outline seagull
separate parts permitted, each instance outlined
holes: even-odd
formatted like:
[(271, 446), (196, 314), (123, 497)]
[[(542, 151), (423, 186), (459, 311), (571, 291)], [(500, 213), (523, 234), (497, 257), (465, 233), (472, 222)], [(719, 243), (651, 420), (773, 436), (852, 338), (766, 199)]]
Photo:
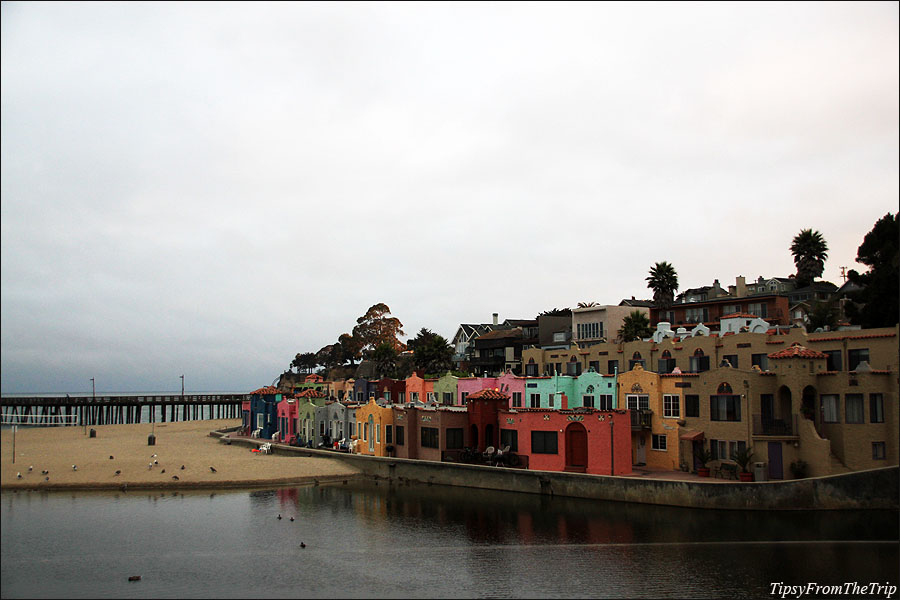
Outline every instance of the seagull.
[(116, 476), (120, 475), (121, 474), (121, 470), (116, 470), (115, 475)]
[(153, 464), (158, 465), (158, 460), (154, 460), (153, 463)]
[(306, 544), (302, 542), (301, 541), (300, 546), (301, 548), (305, 548), (306, 546)]
[(17, 472), (17, 479), (22, 479), (22, 474), (19, 472)]
[(49, 474), (49, 470), (42, 470), (42, 474), (44, 475), (48, 475)]
[(32, 472), (33, 470), (33, 466), (34, 465), (30, 466), (29, 465), (28, 472)]
[(283, 517), (279, 514), (277, 517), (277, 519), (281, 520), (282, 518)]
[(113, 454), (112, 456), (111, 454), (109, 457), (110, 460), (113, 460), (114, 458)]
[(181, 470), (185, 470), (185, 466), (183, 464), (181, 467)]
[(294, 517), (290, 517), (290, 521), (293, 522), (295, 520)]
[(73, 464), (72, 466), (72, 470), (75, 471), (77, 471), (77, 465)]
[(45, 477), (45, 481), (49, 481), (49, 477)]
[(148, 470), (152, 470), (153, 464), (154, 463), (148, 463)]
[(156, 454), (152, 454), (150, 458), (157, 458), (158, 455)]
[(161, 469), (163, 470), (160, 472), (164, 474), (166, 471), (165, 469)]
[(212, 466), (210, 466), (209, 469), (210, 469), (212, 473), (216, 473), (218, 471)]
[(173, 475), (172, 478), (172, 479), (176, 481), (180, 479), (179, 478), (177, 475)]

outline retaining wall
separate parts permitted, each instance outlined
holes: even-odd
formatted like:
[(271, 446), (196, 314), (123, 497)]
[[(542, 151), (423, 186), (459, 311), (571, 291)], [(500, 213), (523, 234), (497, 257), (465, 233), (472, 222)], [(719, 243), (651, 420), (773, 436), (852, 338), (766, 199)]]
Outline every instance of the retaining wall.
[[(529, 470), (406, 459), (367, 456), (273, 444), (274, 452), (320, 457), (350, 462), (367, 476), (401, 482), (409, 481), (422, 483), (638, 503), (698, 508), (748, 510), (817, 510), (884, 509), (900, 509), (900, 467), (896, 466), (836, 475), (778, 482), (720, 483), (650, 479)], [(266, 440), (231, 438), (230, 442), (258, 445)]]

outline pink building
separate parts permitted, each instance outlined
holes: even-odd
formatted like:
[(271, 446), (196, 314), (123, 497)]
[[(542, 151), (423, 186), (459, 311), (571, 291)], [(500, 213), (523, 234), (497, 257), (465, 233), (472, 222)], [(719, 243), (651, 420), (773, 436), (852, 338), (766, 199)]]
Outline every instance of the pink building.
[(290, 398), (282, 399), (277, 405), (278, 441), (283, 443), (288, 442), (293, 438), (296, 433), (296, 426), (298, 418), (298, 405), (297, 400)]
[(466, 400), (467, 396), (483, 389), (498, 389), (498, 378), (494, 377), (468, 377), (466, 378), (459, 378), (457, 385), (457, 400), (456, 404), (460, 406), (466, 406)]

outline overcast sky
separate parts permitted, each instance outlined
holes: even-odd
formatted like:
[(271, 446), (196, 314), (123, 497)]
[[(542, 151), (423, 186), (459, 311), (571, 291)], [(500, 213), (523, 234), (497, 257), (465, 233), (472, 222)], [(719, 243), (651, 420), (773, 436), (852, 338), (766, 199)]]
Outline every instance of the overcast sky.
[(682, 288), (795, 273), (789, 245), (801, 228), (818, 229), (830, 245), (824, 278), (841, 285), (840, 266), (855, 268), (856, 249), (879, 217), (898, 209), (898, 3), (424, 4), (2, 3), (2, 392), (90, 392), (93, 376), (99, 392), (180, 390), (182, 373), (188, 391), (248, 391), (273, 382), (298, 352), (317, 350), (348, 331), (373, 303), (386, 302), (410, 337), (424, 326), (450, 339), (459, 324), (522, 317), (585, 300), (617, 305), (625, 297), (651, 298), (645, 279), (655, 261), (673, 262)]

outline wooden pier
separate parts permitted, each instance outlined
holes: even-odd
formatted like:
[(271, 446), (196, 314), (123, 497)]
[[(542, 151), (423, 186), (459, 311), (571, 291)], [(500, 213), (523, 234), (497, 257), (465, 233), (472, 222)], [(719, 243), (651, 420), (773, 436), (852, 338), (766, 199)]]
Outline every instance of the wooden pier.
[(186, 421), (190, 420), (242, 418), (241, 403), (249, 398), (248, 394), (227, 393), (223, 394), (123, 395), (107, 395), (92, 397), (67, 397), (52, 396), (0, 397), (3, 424), (48, 426), (71, 425), (85, 426), (96, 425)]

